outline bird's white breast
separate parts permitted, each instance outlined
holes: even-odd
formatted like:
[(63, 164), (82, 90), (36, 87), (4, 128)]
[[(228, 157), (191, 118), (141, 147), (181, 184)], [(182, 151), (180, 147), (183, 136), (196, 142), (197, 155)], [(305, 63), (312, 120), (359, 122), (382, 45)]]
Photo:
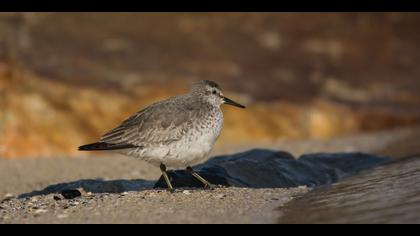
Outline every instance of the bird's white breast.
[(137, 153), (131, 153), (132, 156), (136, 156), (156, 166), (160, 165), (162, 163), (171, 168), (184, 168), (201, 162), (205, 160), (209, 152), (212, 150), (213, 146), (220, 134), (223, 126), (223, 115), (221, 111), (215, 113), (211, 116), (205, 118), (200, 121), (195, 122), (181, 139), (164, 145), (159, 145), (135, 151)]

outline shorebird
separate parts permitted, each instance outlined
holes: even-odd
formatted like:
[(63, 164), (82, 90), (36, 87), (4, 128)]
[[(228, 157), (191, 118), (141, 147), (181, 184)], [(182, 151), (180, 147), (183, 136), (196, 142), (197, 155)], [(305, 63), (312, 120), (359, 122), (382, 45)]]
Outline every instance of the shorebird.
[(110, 150), (146, 161), (155, 166), (159, 167), (169, 190), (173, 193), (174, 189), (167, 174), (167, 167), (176, 168), (185, 168), (189, 172), (207, 188), (216, 187), (195, 172), (191, 166), (204, 161), (220, 134), (223, 126), (223, 115), (221, 105), (226, 104), (244, 108), (246, 107), (224, 96), (218, 84), (212, 81), (204, 80), (193, 85), (188, 93), (157, 102), (139, 111), (108, 132), (97, 142), (78, 147), (82, 151), (97, 151)]

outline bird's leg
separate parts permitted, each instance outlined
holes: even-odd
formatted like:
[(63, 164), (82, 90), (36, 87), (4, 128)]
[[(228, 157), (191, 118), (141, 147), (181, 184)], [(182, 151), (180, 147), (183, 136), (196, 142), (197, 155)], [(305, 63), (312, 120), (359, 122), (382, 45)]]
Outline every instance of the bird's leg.
[(174, 192), (174, 188), (173, 188), (169, 178), (166, 171), (166, 167), (165, 165), (161, 163), (160, 165), (160, 169), (164, 178), (165, 181), (167, 185), (168, 189), (170, 192)]
[(211, 189), (213, 189), (217, 187), (217, 186), (212, 184), (199, 175), (199, 174), (192, 169), (192, 167), (188, 166), (186, 169), (187, 171), (191, 173), (192, 177), (193, 176), (202, 183), (204, 184), (204, 188)]

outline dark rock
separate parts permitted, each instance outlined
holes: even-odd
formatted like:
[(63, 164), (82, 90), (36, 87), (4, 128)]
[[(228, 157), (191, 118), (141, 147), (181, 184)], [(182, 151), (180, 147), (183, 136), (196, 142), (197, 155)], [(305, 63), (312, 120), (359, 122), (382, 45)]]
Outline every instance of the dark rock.
[[(193, 167), (200, 175), (212, 183), (217, 185), (243, 187), (258, 188), (269, 188), (292, 187), (304, 185), (311, 187), (333, 183), (343, 178), (357, 173), (363, 170), (387, 163), (393, 159), (390, 158), (361, 153), (335, 153), (331, 154), (321, 153), (304, 155), (297, 159), (287, 152), (257, 149), (233, 155), (215, 157), (203, 164)], [(170, 178), (174, 187), (202, 187), (202, 184), (190, 175), (187, 171), (181, 170), (167, 172)], [(166, 184), (161, 176), (154, 188), (166, 188)]]
[(60, 196), (56, 195), (55, 196), (54, 194), (53, 199), (57, 201), (62, 200), (62, 198)]
[(75, 189), (71, 189), (67, 190), (63, 190), (61, 193), (62, 196), (66, 199), (73, 199), (81, 196), (81, 192), (79, 190)]

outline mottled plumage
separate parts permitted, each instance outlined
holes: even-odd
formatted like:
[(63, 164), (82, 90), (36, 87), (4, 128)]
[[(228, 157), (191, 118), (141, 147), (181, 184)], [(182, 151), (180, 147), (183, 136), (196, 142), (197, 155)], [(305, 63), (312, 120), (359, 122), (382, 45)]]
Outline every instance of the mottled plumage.
[(82, 146), (78, 149), (87, 151), (96, 150), (112, 150), (141, 159), (158, 166), (182, 167), (188, 167), (204, 160), (207, 155), (211, 150), (216, 140), (219, 136), (223, 125), (223, 114), (219, 106), (224, 103), (244, 108), (244, 107), (223, 96), (218, 85), (214, 82), (205, 80), (194, 85), (189, 93), (182, 95), (173, 97), (153, 104), (136, 113), (123, 122), (117, 127), (108, 132), (101, 138), (99, 142)]

